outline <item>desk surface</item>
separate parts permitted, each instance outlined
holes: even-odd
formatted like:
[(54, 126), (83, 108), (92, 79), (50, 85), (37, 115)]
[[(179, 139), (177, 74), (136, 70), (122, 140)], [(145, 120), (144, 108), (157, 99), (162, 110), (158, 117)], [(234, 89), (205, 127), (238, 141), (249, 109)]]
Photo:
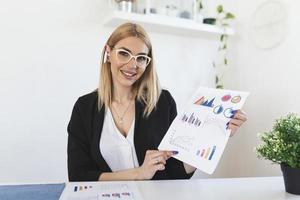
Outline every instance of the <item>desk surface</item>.
[(147, 181), (139, 182), (138, 186), (145, 200), (157, 199), (188, 200), (202, 199), (209, 200), (280, 200), (289, 199), (300, 200), (300, 196), (290, 194), (285, 192), (283, 177), (262, 177), (260, 178), (241, 178), (219, 179), (207, 179), (187, 180), (165, 181), (161, 181), (151, 182)]
[[(286, 199), (291, 200), (300, 200), (300, 195), (293, 195), (285, 192), (284, 185), (282, 177), (261, 177), (259, 178), (238, 178), (216, 179), (203, 179), (181, 180), (157, 181), (136, 181), (135, 183), (140, 191), (145, 200), (163, 200), (167, 199), (176, 200), (193, 200), (197, 199), (214, 200), (282, 200)], [(42, 187), (39, 186), (40, 190), (49, 190), (48, 186), (52, 187), (54, 186), (49, 184)], [(0, 199), (3, 199), (3, 188), (1, 193), (1, 189), (5, 186), (0, 186)], [(13, 193), (14, 187), (10, 187), (11, 193)], [(47, 200), (44, 197), (40, 199)], [(35, 199), (39, 199), (36, 195)], [(96, 184), (101, 184), (101, 181)]]

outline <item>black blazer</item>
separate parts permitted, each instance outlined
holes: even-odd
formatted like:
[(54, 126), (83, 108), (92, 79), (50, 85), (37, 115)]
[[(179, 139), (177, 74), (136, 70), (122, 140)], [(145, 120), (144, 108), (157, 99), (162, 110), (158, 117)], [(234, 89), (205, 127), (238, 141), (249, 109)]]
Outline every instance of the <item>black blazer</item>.
[[(102, 156), (99, 147), (100, 139), (103, 126), (105, 111), (104, 105), (100, 111), (97, 110), (97, 105), (98, 97), (97, 92), (93, 92), (79, 98), (75, 104), (72, 113), (70, 121), (68, 125), (68, 145), (67, 149), (68, 157), (68, 175), (70, 181), (97, 181), (101, 173), (106, 172), (111, 172), (110, 168)], [(139, 164), (141, 166), (144, 160), (145, 154), (147, 150), (157, 150), (157, 148), (172, 122), (177, 114), (176, 105), (174, 100), (169, 92), (163, 89), (155, 109), (146, 119), (143, 115), (144, 104), (138, 101), (135, 104), (135, 116), (134, 139), (134, 143)], [(169, 179), (186, 179), (191, 177), (194, 173), (188, 174), (186, 173), (182, 162), (173, 158), (167, 160), (165, 171), (157, 171), (152, 179), (156, 180)]]

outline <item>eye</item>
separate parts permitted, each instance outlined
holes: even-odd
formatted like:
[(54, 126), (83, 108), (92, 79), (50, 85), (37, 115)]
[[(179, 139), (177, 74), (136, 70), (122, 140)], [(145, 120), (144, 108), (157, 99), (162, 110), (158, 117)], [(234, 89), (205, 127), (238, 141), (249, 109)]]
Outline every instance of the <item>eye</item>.
[(148, 60), (147, 57), (143, 56), (138, 56), (137, 58), (137, 62), (146, 62)]
[(118, 52), (118, 56), (119, 55), (123, 57), (129, 57), (130, 56), (128, 52), (122, 50)]

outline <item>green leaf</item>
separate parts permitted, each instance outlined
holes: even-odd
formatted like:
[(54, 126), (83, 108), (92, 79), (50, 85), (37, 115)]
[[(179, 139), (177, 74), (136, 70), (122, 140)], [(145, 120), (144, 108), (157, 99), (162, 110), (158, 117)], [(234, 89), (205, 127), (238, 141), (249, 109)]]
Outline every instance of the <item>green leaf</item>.
[(215, 84), (218, 85), (219, 80), (218, 76), (215, 76)]
[(225, 43), (222, 49), (227, 49), (227, 45)]
[(224, 89), (223, 85), (217, 85), (216, 88), (219, 89)]
[(227, 14), (226, 12), (225, 19), (234, 19), (235, 17), (232, 13), (228, 12)]
[(218, 5), (217, 7), (217, 11), (218, 13), (222, 13), (224, 10), (223, 11), (223, 6), (222, 5)]
[(222, 34), (220, 37), (220, 38), (221, 43), (224, 39), (224, 36), (226, 35)]
[(200, 0), (199, 5), (199, 10), (203, 9), (203, 7), (202, 0)]
[(228, 61), (225, 57), (224, 62), (224, 64), (227, 65), (228, 63)]

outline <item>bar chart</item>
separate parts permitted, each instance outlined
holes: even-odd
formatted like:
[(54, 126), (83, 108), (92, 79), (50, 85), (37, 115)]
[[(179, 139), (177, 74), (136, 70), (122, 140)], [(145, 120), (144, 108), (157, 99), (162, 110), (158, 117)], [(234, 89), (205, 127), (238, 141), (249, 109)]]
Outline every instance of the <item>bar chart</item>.
[(202, 158), (206, 160), (212, 160), (214, 154), (216, 150), (216, 146), (212, 146), (214, 147), (203, 148), (199, 149), (196, 154), (196, 155), (201, 157)]
[(183, 114), (182, 118), (181, 119), (182, 122), (187, 123), (190, 125), (195, 125), (193, 126), (199, 127), (201, 124), (202, 122), (198, 117), (197, 118), (193, 112), (191, 115), (190, 113), (189, 117), (187, 114)]

